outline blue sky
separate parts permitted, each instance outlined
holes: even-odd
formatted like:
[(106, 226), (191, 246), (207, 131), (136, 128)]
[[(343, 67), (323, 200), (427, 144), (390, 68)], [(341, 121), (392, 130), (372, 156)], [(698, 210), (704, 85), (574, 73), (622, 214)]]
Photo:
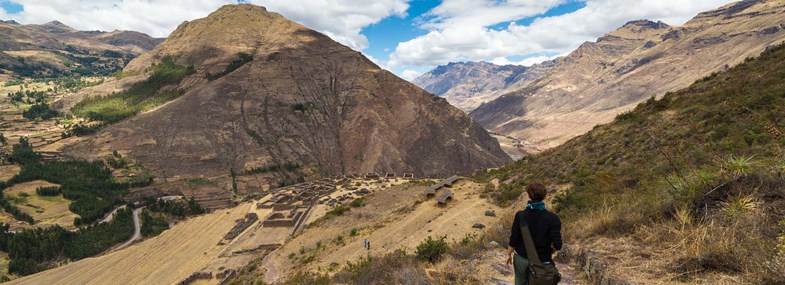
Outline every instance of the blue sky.
[(407, 79), (411, 79), (437, 66), (458, 61), (486, 61), (498, 64), (512, 64), (529, 65), (567, 54), (585, 41), (592, 41), (629, 21), (643, 19), (660, 20), (672, 25), (680, 25), (701, 12), (733, 2), (729, 0), (660, 0), (656, 1), (606, 0), (315, 0), (59, 0), (0, 0), (0, 19), (12, 19), (24, 24), (39, 24), (57, 20), (80, 30), (135, 30), (157, 37), (165, 37), (183, 21), (204, 17), (222, 5), (244, 2), (260, 5), (321, 32), (354, 49), (362, 52), (379, 65)]

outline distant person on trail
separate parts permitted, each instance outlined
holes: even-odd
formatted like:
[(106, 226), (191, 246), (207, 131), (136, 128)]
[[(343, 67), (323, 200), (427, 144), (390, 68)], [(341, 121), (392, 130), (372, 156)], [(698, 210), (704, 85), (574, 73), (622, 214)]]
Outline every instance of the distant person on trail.
[(367, 250), (370, 250), (371, 248), (371, 244), (369, 240), (367, 243)]
[(527, 257), (527, 253), (521, 228), (523, 222), (529, 230), (537, 254), (536, 255), (541, 263), (549, 266), (554, 265), (552, 255), (556, 251), (562, 249), (561, 223), (559, 217), (555, 214), (547, 210), (543, 201), (547, 194), (547, 188), (542, 184), (538, 183), (534, 183), (526, 186), (526, 191), (530, 200), (527, 204), (525, 210), (516, 212), (514, 219), (509, 240), (507, 258), (506, 263), (508, 267), (512, 264), (514, 265), (515, 281), (515, 285), (525, 285), (529, 283), (529, 267), (530, 263)]
[(363, 247), (366, 248), (367, 248), (367, 239), (364, 239), (364, 243)]

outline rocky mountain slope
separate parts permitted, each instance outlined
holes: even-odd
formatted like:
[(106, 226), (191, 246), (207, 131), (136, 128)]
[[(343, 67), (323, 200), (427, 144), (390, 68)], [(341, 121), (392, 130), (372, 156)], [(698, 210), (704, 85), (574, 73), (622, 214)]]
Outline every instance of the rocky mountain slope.
[(539, 78), (556, 61), (550, 61), (528, 67), (513, 65), (507, 65), (501, 66), (485, 62), (450, 63), (444, 66), (440, 66), (416, 78), (412, 82), (429, 92), (443, 97), (453, 105), (465, 111), (469, 112), (485, 102), (491, 101), (501, 95), (513, 90), (518, 86), (526, 82)]
[(223, 7), (206, 18), (183, 23), (167, 39), (153, 50), (133, 60), (125, 69), (128, 73), (145, 72), (150, 67), (172, 57), (179, 65), (192, 67), (192, 72), (181, 81), (163, 89), (183, 91), (183, 95), (161, 106), (107, 127), (95, 136), (66, 150), (69, 155), (87, 157), (114, 150), (126, 153), (159, 176), (204, 176), (226, 175), (258, 167), (291, 163), (315, 166), (315, 170), (325, 174), (376, 172), (412, 172), (419, 176), (441, 175), (470, 172), (476, 169), (499, 166), (510, 160), (491, 136), (469, 117), (442, 98), (434, 96), (380, 68), (359, 53), (334, 41), (327, 37), (258, 6), (244, 4)]
[(153, 48), (162, 41), (138, 32), (124, 31), (103, 32), (99, 31), (80, 31), (56, 21), (41, 25), (22, 25), (12, 21), (0, 21), (0, 72), (7, 73), (13, 73), (19, 76), (30, 77), (55, 76), (68, 75), (74, 73), (82, 75), (91, 75), (96, 73), (107, 74), (121, 69), (133, 58)]
[(748, 0), (731, 4), (699, 15), (681, 27), (673, 27), (649, 21), (634, 21), (600, 38), (595, 42), (587, 42), (553, 66), (547, 75), (524, 85), (520, 88), (474, 110), (471, 115), (489, 130), (524, 139), (544, 147), (553, 147), (589, 130), (596, 125), (609, 122), (618, 114), (629, 110), (645, 99), (683, 88), (696, 80), (715, 72), (724, 70), (760, 53), (773, 44), (785, 41), (785, 0), (761, 1)]

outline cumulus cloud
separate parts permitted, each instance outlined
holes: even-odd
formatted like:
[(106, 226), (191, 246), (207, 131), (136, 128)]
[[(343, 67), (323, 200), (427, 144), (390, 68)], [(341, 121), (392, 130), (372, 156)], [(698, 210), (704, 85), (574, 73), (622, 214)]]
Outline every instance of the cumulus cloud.
[[(672, 25), (681, 25), (700, 12), (717, 8), (734, 0), (643, 0), (639, 1), (619, 0), (586, 0), (585, 7), (574, 12), (558, 16), (537, 19), (527, 26), (512, 23), (502, 29), (491, 29), (489, 26), (514, 20), (532, 13), (539, 13), (565, 1), (485, 1), (482, 8), (475, 9), (476, 14), (456, 8), (449, 8), (464, 2), (464, 0), (446, 0), (440, 5), (432, 10), (433, 18), (422, 23), (421, 27), (430, 30), (427, 34), (405, 42), (399, 43), (390, 58), (389, 66), (432, 66), (452, 61), (483, 60), (493, 60), (503, 62), (502, 58), (514, 55), (523, 55), (539, 53), (565, 54), (574, 49), (585, 41), (592, 41), (602, 35), (619, 27), (628, 21), (640, 19), (659, 20)], [(481, 13), (496, 13), (495, 7), (515, 5), (521, 11), (501, 16), (485, 15)], [(492, 20), (482, 21), (476, 19), (488, 16)], [(523, 2), (539, 2), (528, 6)], [(479, 23), (471, 26), (472, 22)]]
[(400, 77), (406, 80), (410, 81), (416, 78), (422, 74), (422, 72), (419, 72), (414, 70), (406, 69), (401, 73)]
[[(25, 24), (40, 24), (51, 21), (57, 20), (80, 30), (131, 30), (143, 32), (155, 37), (165, 37), (184, 21), (204, 17), (223, 5), (237, 3), (237, 0), (107, 0), (95, 1), (73, 0), (14, 0), (24, 6), (24, 12), (9, 15), (0, 8), (0, 17), (13, 19)], [(248, 0), (240, 2), (258, 4), (266, 7), (271, 11), (280, 13), (288, 18), (320, 31), (340, 42), (357, 50), (361, 50), (368, 46), (367, 38), (360, 33), (363, 27), (376, 23), (382, 19), (391, 16), (404, 16), (408, 7), (407, 0), (381, 0), (370, 3), (363, 0), (337, 0), (333, 1), (313, 0)]]
[(514, 65), (527, 66), (527, 67), (550, 60), (566, 55), (565, 53), (561, 55), (547, 56), (539, 56), (527, 57), (519, 61), (510, 60), (506, 57), (498, 57), (491, 60), (488, 62), (498, 65)]

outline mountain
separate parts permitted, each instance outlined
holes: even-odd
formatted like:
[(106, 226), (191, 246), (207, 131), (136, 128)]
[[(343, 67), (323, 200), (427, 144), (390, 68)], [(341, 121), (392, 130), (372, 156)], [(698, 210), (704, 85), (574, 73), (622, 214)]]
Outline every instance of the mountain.
[(514, 65), (506, 65), (502, 66), (484, 62), (449, 63), (448, 65), (440, 66), (416, 78), (412, 82), (429, 92), (443, 97), (453, 105), (465, 111), (470, 112), (481, 104), (492, 100), (524, 83), (538, 78), (544, 74), (556, 61), (547, 61), (530, 67)]
[(712, 11), (702, 13), (681, 27), (670, 27), (663, 23), (647, 21), (633, 21), (593, 42), (587, 42), (554, 65), (546, 75), (525, 84), (521, 87), (475, 109), (471, 115), (489, 130), (526, 140), (546, 148), (556, 146), (603, 123), (609, 122), (618, 114), (629, 110), (642, 101), (653, 96), (661, 97), (667, 92), (683, 88), (696, 80), (742, 62), (747, 58), (758, 55), (768, 47), (785, 39), (785, 0), (771, 1), (745, 1), (734, 3)]
[[(739, 284), (785, 284), (785, 251), (782, 247), (785, 195), (784, 161), (785, 97), (785, 44), (781, 44), (726, 71), (699, 80), (687, 88), (669, 93), (658, 100), (650, 99), (618, 117), (611, 123), (602, 125), (561, 145), (489, 173), (484, 179), (499, 178), (507, 183), (501, 189), (520, 189), (531, 181), (543, 181), (560, 189), (552, 200), (553, 210), (561, 217), (564, 231), (573, 252), (595, 252), (598, 265), (608, 262), (599, 279), (615, 280), (621, 284), (720, 284), (729, 279)], [(630, 258), (643, 249), (647, 250), (645, 256)], [(667, 273), (680, 274), (675, 280)]]
[(131, 113), (136, 115), (106, 127), (97, 135), (65, 150), (71, 156), (89, 157), (115, 150), (126, 153), (159, 176), (206, 176), (227, 175), (266, 166), (295, 164), (314, 167), (314, 171), (324, 174), (379, 172), (412, 172), (419, 176), (432, 176), (471, 172), (479, 168), (495, 167), (510, 161), (497, 142), (476, 122), (442, 98), (432, 95), (380, 68), (359, 53), (323, 35), (258, 6), (241, 4), (224, 6), (205, 18), (183, 23), (160, 45), (130, 62), (123, 73), (138, 74), (147, 72), (132, 89), (167, 82), (168, 86), (151, 89), (164, 95), (147, 100), (125, 101), (124, 106), (141, 102), (157, 107), (126, 110), (103, 108), (103, 102), (129, 99), (125, 97), (90, 98), (70, 110), (94, 119), (116, 121)]
[(120, 70), (133, 58), (153, 48), (162, 41), (138, 32), (124, 31), (103, 32), (99, 31), (80, 31), (72, 28), (60, 22), (55, 21), (41, 25), (22, 25), (14, 21), (0, 21), (0, 72), (13, 74), (26, 77), (50, 77), (74, 74), (84, 75), (107, 74)]

